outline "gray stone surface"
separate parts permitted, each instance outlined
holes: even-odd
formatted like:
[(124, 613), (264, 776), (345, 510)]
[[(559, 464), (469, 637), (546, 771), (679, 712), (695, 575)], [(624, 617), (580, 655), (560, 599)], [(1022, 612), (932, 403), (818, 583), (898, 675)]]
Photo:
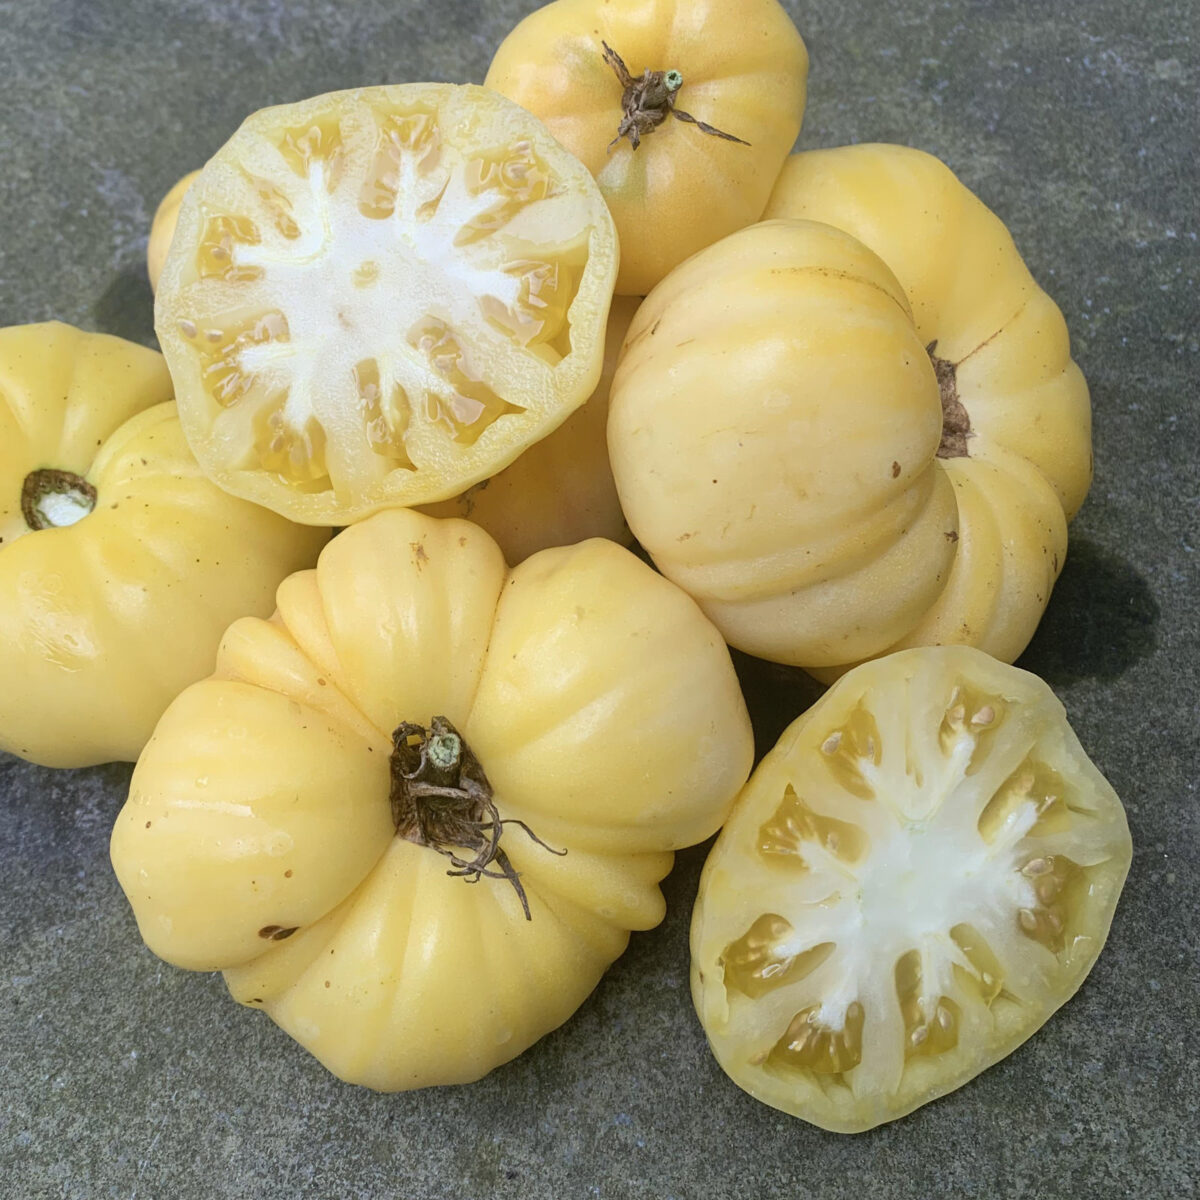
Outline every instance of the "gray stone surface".
[[(1084, 744), (1126, 801), (1137, 853), (1108, 947), (1079, 996), (1017, 1053), (953, 1096), (879, 1131), (853, 1139), (824, 1134), (755, 1103), (726, 1080), (708, 1054), (688, 1000), (686, 925), (704, 850), (685, 853), (667, 884), (669, 919), (634, 943), (573, 1021), (480, 1084), (385, 1098), (338, 1083), (262, 1016), (230, 1003), (219, 979), (166, 968), (144, 950), (107, 861), (107, 832), (129, 781), (127, 766), (55, 774), (0, 755), (0, 1194), (15, 1197), (104, 1197), (626, 1197), (1186, 1197), (1197, 1188), (1200, 851), (1197, 814), (1198, 498), (1200, 315), (1197, 287), (1198, 11), (1194, 0), (871, 0), (788, 0), (814, 56), (804, 146), (877, 139), (907, 141), (941, 154), (1008, 222), (1034, 271), (1063, 307), (1094, 396), (1097, 483), (1073, 530), (1071, 558), (1025, 665), (1047, 677), (1064, 700)], [(221, 143), (250, 109), (352, 84), (425, 78), (481, 81), (493, 46), (533, 0), (0, 0), (0, 325), (54, 317), (151, 342), (150, 297), (141, 266), (147, 227), (159, 195)], [(742, 663), (763, 736), (779, 730), (813, 694), (769, 669)]]

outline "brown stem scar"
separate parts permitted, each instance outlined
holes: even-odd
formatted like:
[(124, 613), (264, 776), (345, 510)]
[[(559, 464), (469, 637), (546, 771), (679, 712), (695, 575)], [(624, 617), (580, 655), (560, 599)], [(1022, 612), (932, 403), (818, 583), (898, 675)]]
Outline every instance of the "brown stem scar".
[[(95, 509), (97, 498), (96, 488), (82, 477), (72, 472), (49, 468), (31, 471), (25, 478), (21, 493), (21, 512), (31, 532), (73, 524)], [(57, 515), (50, 510), (56, 497), (63, 497), (61, 512)]]
[(642, 137), (652, 132), (671, 116), (685, 123), (693, 125), (702, 133), (747, 146), (748, 142), (702, 121), (676, 107), (676, 99), (685, 79), (678, 70), (656, 71), (646, 68), (640, 77), (632, 76), (620, 54), (602, 40), (604, 61), (612, 68), (624, 90), (621, 103), (623, 115), (616, 136), (609, 145), (609, 151), (626, 136), (635, 152), (640, 145)]
[[(437, 715), (428, 730), (417, 724), (403, 721), (393, 733), (393, 749), (390, 759), (392, 816), (398, 836), (444, 855), (452, 863), (446, 874), (474, 883), (485, 877), (507, 879), (519, 897), (526, 920), (532, 920), (528, 900), (519, 876), (500, 844), (504, 826), (515, 823), (534, 843), (559, 856), (568, 852), (554, 849), (541, 840), (523, 820), (500, 818), (490, 784), (476, 756), (448, 719)], [(475, 853), (471, 859), (460, 856), (458, 848)]]
[(970, 416), (958, 396), (956, 374), (958, 364), (936, 356), (937, 340), (925, 347), (934, 368), (939, 390), (943, 416), (942, 434), (937, 456), (941, 458), (969, 457), (968, 440), (972, 435)]

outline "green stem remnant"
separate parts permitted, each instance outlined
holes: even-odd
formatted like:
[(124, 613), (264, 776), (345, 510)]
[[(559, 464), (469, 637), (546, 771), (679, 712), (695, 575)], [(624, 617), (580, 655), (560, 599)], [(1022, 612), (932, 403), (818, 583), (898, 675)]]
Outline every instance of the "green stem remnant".
[(21, 511), (28, 527), (33, 531), (73, 525), (91, 513), (95, 507), (97, 499), (96, 489), (82, 477), (71, 472), (47, 468), (33, 471), (26, 476), (21, 493)]
[(672, 115), (680, 121), (694, 125), (703, 133), (743, 145), (750, 145), (741, 139), (718, 129), (675, 107), (676, 97), (685, 80), (679, 70), (653, 71), (647, 67), (640, 78), (632, 76), (620, 55), (606, 43), (602, 42), (605, 62), (612, 68), (623, 88), (622, 105), (623, 116), (616, 136), (608, 147), (610, 151), (624, 137), (628, 137), (634, 150), (638, 149), (642, 136), (652, 132)]
[(942, 436), (937, 455), (942, 458), (967, 457), (969, 453), (967, 444), (972, 431), (969, 415), (958, 396), (956, 378), (957, 363), (936, 356), (937, 340), (926, 346), (938, 382), (943, 416)]
[[(430, 729), (404, 721), (394, 732), (390, 761), (392, 815), (398, 835), (416, 844), (427, 846), (450, 859), (452, 866), (447, 875), (460, 876), (473, 883), (483, 877), (508, 879), (519, 896), (526, 920), (532, 920), (529, 905), (521, 880), (499, 843), (505, 824), (516, 824), (537, 844), (558, 856), (567, 853), (547, 846), (522, 820), (500, 819), (491, 787), (477, 758), (446, 717), (433, 717)], [(475, 852), (472, 859), (462, 858), (457, 849)]]

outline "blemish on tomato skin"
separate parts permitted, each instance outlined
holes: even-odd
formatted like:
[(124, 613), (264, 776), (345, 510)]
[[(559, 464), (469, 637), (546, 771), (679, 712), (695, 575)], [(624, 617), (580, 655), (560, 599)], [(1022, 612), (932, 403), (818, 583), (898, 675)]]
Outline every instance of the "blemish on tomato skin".
[(276, 925), (269, 925), (262, 928), (258, 931), (258, 936), (266, 940), (279, 941), (284, 940), (292, 935), (297, 931), (299, 927), (284, 928)]

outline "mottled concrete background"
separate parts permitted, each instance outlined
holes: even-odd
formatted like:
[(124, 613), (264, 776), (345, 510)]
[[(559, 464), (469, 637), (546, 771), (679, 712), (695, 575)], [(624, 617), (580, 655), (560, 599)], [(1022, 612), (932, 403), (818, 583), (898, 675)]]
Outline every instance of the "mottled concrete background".
[[(1079, 996), (1025, 1047), (960, 1092), (891, 1127), (852, 1140), (822, 1133), (755, 1103), (725, 1079), (708, 1054), (688, 1000), (686, 927), (703, 851), (685, 853), (667, 885), (671, 916), (657, 932), (640, 936), (569, 1025), (478, 1085), (384, 1098), (337, 1083), (264, 1017), (230, 1003), (219, 979), (168, 969), (143, 949), (107, 862), (107, 834), (128, 782), (127, 766), (57, 774), (0, 757), (0, 1194), (13, 1197), (257, 1198), (262, 1197), (741, 1197), (1189, 1197), (1197, 1184), (1198, 971), (1197, 701), (1200, 307), (1197, 302), (1198, 9), (1194, 0), (788, 0), (812, 52), (811, 99), (803, 146), (877, 139), (908, 141), (945, 157), (1009, 224), (1035, 273), (1064, 308), (1096, 410), (1096, 485), (1072, 532), (1071, 558), (1026, 665), (1046, 676), (1064, 700), (1083, 743), (1126, 801), (1137, 853), (1108, 948)], [(0, 324), (57, 318), (151, 342), (150, 294), (142, 272), (145, 235), (158, 198), (180, 174), (203, 161), (253, 108), (355, 84), (416, 79), (482, 81), (492, 47), (534, 0), (0, 0)], [(742, 664), (764, 732), (779, 731), (811, 694), (757, 665)]]

